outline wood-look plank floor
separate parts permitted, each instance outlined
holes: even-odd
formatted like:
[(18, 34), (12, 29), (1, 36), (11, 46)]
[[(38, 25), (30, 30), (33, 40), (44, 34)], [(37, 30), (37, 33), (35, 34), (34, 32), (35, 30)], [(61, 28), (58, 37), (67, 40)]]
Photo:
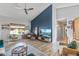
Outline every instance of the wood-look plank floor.
[[(52, 56), (53, 54), (52, 43), (49, 43), (36, 40), (24, 39), (23, 41), (27, 44), (29, 44), (36, 48), (45, 54), (49, 56)], [(10, 43), (6, 45), (6, 49), (7, 48), (11, 47), (13, 43)]]
[(52, 43), (43, 42), (38, 40), (34, 40), (26, 39), (25, 42), (29, 44), (30, 44), (36, 48), (49, 56), (52, 56), (53, 54)]

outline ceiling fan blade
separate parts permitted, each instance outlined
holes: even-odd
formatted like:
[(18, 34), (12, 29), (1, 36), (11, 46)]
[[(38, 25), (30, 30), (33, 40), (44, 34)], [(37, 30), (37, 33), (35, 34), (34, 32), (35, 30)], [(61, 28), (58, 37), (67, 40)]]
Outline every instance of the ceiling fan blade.
[(28, 14), (27, 9), (24, 9), (26, 14)]
[(26, 9), (29, 10), (33, 10), (35, 8), (28, 8), (30, 9)]

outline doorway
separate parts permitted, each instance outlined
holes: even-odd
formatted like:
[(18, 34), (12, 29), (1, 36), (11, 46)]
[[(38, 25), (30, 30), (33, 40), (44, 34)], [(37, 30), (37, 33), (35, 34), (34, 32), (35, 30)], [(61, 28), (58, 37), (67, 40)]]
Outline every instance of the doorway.
[(67, 21), (65, 20), (61, 20), (63, 21), (57, 21), (57, 41), (59, 41), (59, 44), (62, 45), (67, 45), (67, 31), (66, 27), (67, 25)]

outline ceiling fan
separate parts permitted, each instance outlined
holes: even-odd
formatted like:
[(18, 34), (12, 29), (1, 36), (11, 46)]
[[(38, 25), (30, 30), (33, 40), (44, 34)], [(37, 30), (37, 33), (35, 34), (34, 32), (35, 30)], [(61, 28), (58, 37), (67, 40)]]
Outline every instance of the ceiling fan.
[(25, 7), (24, 10), (27, 15), (28, 13), (28, 11), (35, 9), (33, 8), (28, 8), (27, 10), (26, 5), (25, 3)]
[(26, 15), (28, 14), (28, 11), (30, 11), (34, 9), (35, 8), (27, 8), (26, 3), (24, 4), (24, 8), (22, 8), (16, 4), (16, 8), (19, 9), (23, 9)]

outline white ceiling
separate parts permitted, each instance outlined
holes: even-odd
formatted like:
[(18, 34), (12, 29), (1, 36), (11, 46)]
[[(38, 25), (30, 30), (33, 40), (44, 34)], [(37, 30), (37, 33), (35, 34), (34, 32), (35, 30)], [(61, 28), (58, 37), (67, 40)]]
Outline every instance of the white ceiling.
[(28, 21), (26, 20), (31, 21), (32, 20), (37, 16), (51, 4), (41, 3), (27, 3), (26, 5), (27, 7), (25, 8), (32, 8), (30, 7), (35, 8), (27, 13), (29, 14), (27, 15), (26, 15), (23, 9), (18, 9), (20, 8), (24, 8), (25, 4), (23, 3), (0, 3), (0, 20), (4, 18), (5, 18), (4, 21), (7, 19), (11, 19), (10, 20), (12, 19), (14, 21), (18, 20), (16, 21), (20, 20), (18, 21)]
[(56, 8), (63, 8), (68, 7), (75, 6), (79, 5), (79, 3), (57, 3), (55, 4)]

